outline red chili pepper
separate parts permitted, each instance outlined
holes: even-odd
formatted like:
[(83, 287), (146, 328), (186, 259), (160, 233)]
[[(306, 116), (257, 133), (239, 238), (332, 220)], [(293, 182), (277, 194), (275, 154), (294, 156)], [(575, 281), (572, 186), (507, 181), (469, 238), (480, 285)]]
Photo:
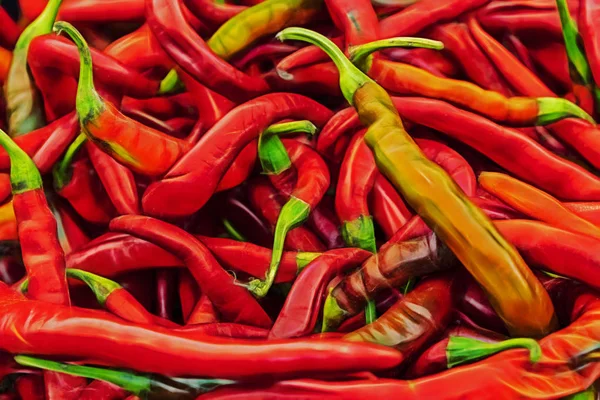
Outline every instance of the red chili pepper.
[(275, 60), (281, 57), (286, 56), (298, 50), (298, 47), (280, 43), (263, 43), (265, 44), (260, 44), (251, 49), (242, 57), (236, 60), (233, 60), (233, 65), (240, 69), (245, 68), (251, 64), (265, 60), (269, 60), (275, 64), (276, 64)]
[(539, 74), (531, 56), (529, 51), (525, 45), (518, 37), (511, 33), (505, 35), (503, 41), (510, 50), (519, 60), (519, 61), (535, 74), (539, 76)]
[(144, 0), (129, 0), (125, 1), (115, 0), (83, 0), (66, 0), (60, 9), (59, 14), (59, 19), (71, 22), (97, 23), (142, 21), (144, 18)]
[(100, 380), (93, 380), (90, 384), (83, 388), (80, 395), (79, 400), (117, 400), (122, 399), (128, 394), (125, 390), (119, 387), (114, 384), (104, 381)]
[(563, 206), (572, 211), (576, 214), (587, 220), (595, 225), (600, 226), (600, 203), (596, 202), (575, 202), (571, 203), (563, 203)]
[(156, 271), (156, 312), (163, 319), (168, 321), (173, 320), (173, 314), (175, 291), (175, 276), (176, 271), (161, 268)]
[(253, 140), (244, 147), (232, 163), (231, 165), (220, 181), (214, 192), (218, 192), (228, 190), (241, 184), (246, 181), (252, 172), (255, 166), (257, 157), (257, 146), (258, 142), (257, 140)]
[(194, 102), (195, 100), (190, 92), (186, 92), (175, 95), (160, 97), (156, 97), (148, 99), (138, 99), (130, 97), (124, 97), (121, 103), (121, 111), (126, 114), (138, 112), (146, 113), (163, 120), (182, 116), (198, 118), (198, 110), (195, 109)]
[(254, 339), (266, 339), (268, 335), (269, 331), (266, 329), (248, 325), (244, 325), (232, 323), (221, 323), (216, 323), (189, 325), (184, 327), (171, 330), (173, 332), (181, 332), (193, 338), (201, 339), (205, 336), (213, 336), (227, 338)]
[(294, 283), (282, 309), (269, 334), (269, 339), (309, 336), (314, 330), (323, 302), (323, 295), (329, 282), (332, 278), (357, 266), (369, 256), (369, 252), (361, 249), (337, 249), (325, 253), (314, 260), (304, 268)]
[(43, 380), (41, 376), (29, 375), (21, 376), (15, 381), (15, 387), (20, 399), (23, 400), (45, 400), (44, 385)]
[[(232, 110), (209, 131), (200, 140), (161, 180), (150, 185), (143, 196), (142, 202), (144, 211), (152, 215), (167, 216), (178, 216), (189, 215), (202, 207), (213, 193), (226, 169), (244, 146), (276, 121), (284, 119), (308, 119), (318, 127), (323, 125), (331, 115), (330, 111), (318, 103), (299, 95), (287, 94), (269, 94), (250, 101)], [(202, 187), (193, 183), (200, 179), (202, 180)], [(171, 207), (172, 201), (177, 201), (178, 208)], [(226, 134), (228, 132), (236, 132), (236, 135)], [(204, 160), (199, 166), (198, 160)]]
[(4, 8), (0, 8), (0, 26), (2, 26), (2, 30), (0, 33), (0, 45), (7, 48), (12, 49), (15, 45), (21, 33), (21, 29), (9, 15)]
[(173, 165), (190, 146), (185, 142), (163, 134), (150, 128), (137, 124), (119, 112), (110, 102), (106, 102), (99, 96), (94, 87), (91, 68), (92, 64), (90, 52), (85, 41), (76, 29), (66, 23), (56, 23), (55, 30), (63, 30), (69, 34), (75, 42), (80, 53), (81, 63), (77, 100), (77, 111), (84, 133), (104, 151), (109, 153), (120, 162), (137, 172), (149, 175), (160, 175)]
[(564, 44), (557, 41), (537, 41), (532, 43), (528, 43), (528, 52), (542, 71), (544, 73), (552, 79), (557, 82), (560, 90), (567, 91), (571, 86), (571, 80), (568, 68), (568, 61)]
[(386, 54), (392, 61), (403, 62), (418, 67), (431, 73), (436, 76), (443, 77), (450, 77), (458, 75), (458, 69), (454, 62), (449, 59), (440, 52), (434, 50), (422, 48), (408, 49), (403, 49), (399, 48), (389, 50)]
[(58, 198), (52, 199), (51, 197), (50, 206), (57, 224), (58, 230), (58, 236), (60, 243), (65, 255), (67, 255), (89, 243), (90, 239), (89, 238), (79, 225), (79, 221), (74, 211), (61, 202), (60, 202)]
[(269, 318), (259, 305), (244, 288), (235, 284), (233, 278), (222, 268), (204, 245), (192, 236), (170, 224), (147, 217), (129, 216), (123, 216), (112, 221), (110, 226), (112, 230), (117, 230), (135, 235), (144, 239), (149, 240), (172, 252), (184, 261), (194, 276), (202, 292), (206, 294), (225, 319), (234, 322), (238, 322), (261, 326), (270, 326), (271, 322)]
[(598, 30), (596, 27), (596, 22), (600, 16), (600, 3), (596, 0), (582, 0), (580, 4), (578, 23), (582, 41), (585, 48), (585, 54), (590, 65), (594, 80), (597, 85), (600, 81), (600, 39)]
[(342, 235), (348, 247), (357, 247), (375, 253), (376, 247), (373, 221), (368, 208), (367, 197), (373, 186), (377, 173), (377, 169), (372, 153), (364, 141), (365, 129), (355, 134), (346, 151), (337, 185), (335, 201), (336, 212), (342, 224)]
[(34, 162), (42, 174), (50, 172), (63, 153), (69, 146), (80, 132), (76, 113), (73, 112), (48, 125), (48, 129), (52, 128), (51, 133), (48, 138), (32, 157)]
[(248, 7), (223, 3), (221, 4), (215, 1), (209, 0), (191, 0), (186, 4), (192, 12), (202, 19), (218, 26), (224, 23), (247, 8)]
[(17, 223), (13, 206), (12, 199), (1, 206), (0, 207), (0, 240), (5, 241), (11, 241), (18, 240), (17, 227)]
[(186, 323), (186, 325), (202, 324), (206, 324), (218, 322), (218, 318), (215, 310), (210, 300), (207, 296), (203, 294), (198, 301), (193, 309), (189, 318)]
[(55, 167), (53, 174), (55, 191), (62, 197), (67, 199), (80, 216), (89, 221), (96, 224), (106, 224), (111, 220), (115, 213), (115, 211), (97, 176), (93, 173), (93, 169), (89, 160), (82, 158), (76, 161), (73, 161), (80, 148), (85, 142), (86, 138), (82, 133), (67, 150), (64, 157)]
[[(172, 333), (161, 327), (139, 326), (122, 321), (102, 311), (89, 310), (27, 300), (4, 285), (0, 283), (0, 296), (3, 309), (0, 315), (3, 341), (1, 348), (16, 354), (61, 355), (90, 359), (113, 366), (163, 374), (170, 376), (199, 376), (237, 379), (269, 375), (273, 377), (306, 374), (351, 372), (369, 370), (383, 370), (397, 366), (402, 357), (397, 351), (363, 343), (348, 343), (337, 340), (302, 340), (267, 342), (261, 341), (241, 341), (211, 338), (207, 336), (195, 339), (182, 332)], [(26, 322), (31, 318), (36, 321), (35, 328)], [(85, 332), (85, 340), (81, 340), (81, 335)]]
[(200, 289), (188, 269), (180, 269), (179, 272), (178, 288), (180, 304), (182, 312), (183, 320), (186, 323), (191, 313), (200, 297)]
[(330, 15), (335, 25), (343, 32), (346, 48), (352, 46), (370, 42), (377, 39), (379, 35), (379, 22), (370, 0), (324, 0)]
[(169, 69), (173, 67), (173, 63), (164, 52), (162, 48), (150, 30), (147, 24), (143, 24), (139, 29), (112, 42), (109, 46), (104, 49), (105, 53), (116, 58), (123, 64), (139, 71), (154, 67), (159, 66)]
[(432, 38), (440, 41), (444, 43), (444, 50), (450, 53), (454, 59), (459, 63), (467, 76), (478, 85), (485, 89), (499, 93), (507, 97), (511, 96), (512, 92), (506, 81), (500, 76), (493, 64), (477, 45), (472, 34), (466, 24), (462, 23), (448, 23), (450, 24), (439, 25), (434, 28), (432, 32)]
[(40, 174), (32, 160), (4, 132), (0, 130), (0, 144), (5, 148), (11, 159), (11, 181), (13, 196), (13, 205), (18, 227), (19, 238), (23, 259), (29, 278), (29, 292), (32, 298), (60, 304), (69, 305), (68, 289), (64, 273), (64, 255), (56, 234), (57, 226), (46, 201), (42, 186), (42, 180)]
[(409, 279), (429, 274), (455, 266), (457, 262), (453, 254), (436, 237), (432, 232), (425, 236), (384, 246), (377, 254), (373, 255), (358, 269), (347, 275), (331, 289), (326, 300), (323, 315), (323, 331), (329, 331), (337, 328), (344, 319), (355, 315), (361, 311), (369, 300), (375, 299), (380, 292), (388, 288), (395, 288), (403, 286)]
[(308, 66), (289, 71), (281, 69), (265, 74), (265, 77), (270, 85), (272, 90), (294, 92), (332, 96), (339, 96), (341, 93), (339, 87), (336, 83), (336, 79), (338, 75), (335, 66), (331, 63), (326, 62)]
[(376, 178), (371, 194), (371, 200), (368, 207), (372, 210), (373, 217), (388, 239), (396, 233), (412, 216), (412, 212), (407, 207), (399, 194), (389, 181), (380, 173)]
[(48, 400), (76, 400), (81, 398), (80, 394), (87, 384), (87, 379), (84, 378), (51, 371), (44, 371), (43, 373), (45, 388), (45, 398)]

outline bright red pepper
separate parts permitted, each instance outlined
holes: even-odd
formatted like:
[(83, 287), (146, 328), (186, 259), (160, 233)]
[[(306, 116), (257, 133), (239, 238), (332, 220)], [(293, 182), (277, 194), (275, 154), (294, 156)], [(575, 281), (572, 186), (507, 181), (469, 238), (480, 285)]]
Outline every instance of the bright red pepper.
[(388, 239), (395, 233), (412, 217), (412, 213), (407, 207), (399, 194), (387, 179), (380, 173), (376, 178), (371, 194), (369, 206), (372, 211), (373, 217)]
[(97, 23), (141, 21), (144, 19), (144, 0), (128, 0), (124, 1), (118, 0), (83, 0), (66, 0), (60, 9), (59, 14), (59, 20), (74, 22)]
[(202, 324), (206, 324), (218, 322), (218, 317), (216, 311), (213, 306), (210, 300), (207, 295), (202, 294), (191, 313), (188, 320), (186, 321), (186, 325)]
[(127, 392), (123, 389), (111, 383), (99, 380), (95, 380), (81, 390), (81, 394), (78, 400), (119, 400), (125, 398)]
[(585, 50), (585, 54), (589, 63), (594, 80), (597, 85), (600, 81), (600, 36), (597, 28), (596, 27), (596, 22), (600, 17), (600, 3), (596, 0), (582, 0), (580, 4), (578, 23), (581, 36)]
[(117, 58), (122, 63), (127, 66), (135, 69), (141, 71), (152, 67), (161, 66), (166, 69), (173, 68), (173, 63), (164, 52), (162, 48), (150, 30), (146, 23), (137, 30), (116, 40), (103, 50), (105, 53)]
[(43, 371), (45, 390), (45, 395), (47, 400), (76, 400), (81, 398), (80, 394), (87, 384), (87, 379), (80, 377), (50, 371)]

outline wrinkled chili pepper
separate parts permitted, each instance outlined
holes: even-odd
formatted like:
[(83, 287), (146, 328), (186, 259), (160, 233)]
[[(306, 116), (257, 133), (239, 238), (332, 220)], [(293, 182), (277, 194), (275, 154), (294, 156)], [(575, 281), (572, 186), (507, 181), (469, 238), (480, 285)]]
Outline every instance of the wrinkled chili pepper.
[[(200, 339), (194, 339), (192, 334), (172, 333), (161, 327), (140, 326), (125, 322), (102, 311), (74, 308), (28, 300), (0, 283), (0, 295), (4, 309), (1, 314), (3, 331), (2, 348), (14, 354), (34, 353), (43, 356), (67, 354), (71, 356), (97, 360), (113, 366), (172, 376), (192, 375), (235, 379), (269, 374), (273, 376), (293, 374), (372, 370), (380, 370), (396, 366), (401, 360), (400, 354), (394, 350), (363, 343), (347, 343), (337, 340), (300, 340), (269, 342), (259, 341), (247, 342), (215, 338), (204, 336)], [(35, 328), (28, 324), (29, 317), (36, 321)], [(81, 340), (81, 332), (86, 332), (86, 340)], [(127, 343), (123, 341), (123, 337), (129, 338)]]
[[(351, 64), (336, 47), (321, 35), (299, 28), (283, 30), (279, 35), (279, 39), (299, 39), (323, 46), (336, 63), (340, 71), (340, 85), (349, 103), (356, 107), (363, 123), (370, 127), (365, 137), (368, 146), (372, 148), (378, 166), (399, 190), (410, 205), (425, 219), (465, 266), (485, 288), (493, 304), (511, 331), (516, 334), (539, 336), (552, 330), (556, 322), (550, 300), (542, 287), (514, 248), (499, 235), (483, 212), (473, 205), (440, 167), (427, 160), (403, 128), (400, 118), (394, 111), (394, 107), (386, 92)], [(530, 314), (538, 316), (538, 321), (522, 320), (524, 308), (539, 310)], [(503, 285), (502, 290), (492, 283), (500, 279), (504, 282), (510, 282), (510, 289)], [(485, 257), (478, 256), (474, 248), (480, 248)], [(478, 238), (478, 244), (471, 242), (474, 237)], [(425, 199), (419, 193), (429, 193)], [(491, 277), (501, 272), (503, 276)], [(507, 290), (512, 291), (513, 295), (507, 295)], [(460, 239), (470, 237), (468, 242)], [(417, 184), (422, 185), (423, 189), (418, 189)]]
[(593, 123), (593, 119), (584, 111), (569, 101), (561, 98), (551, 97), (532, 98), (518, 97), (506, 97), (494, 91), (486, 91), (468, 82), (443, 78), (438, 78), (418, 68), (404, 64), (387, 61), (377, 57), (372, 57), (371, 53), (393, 44), (392, 40), (371, 43), (351, 49), (350, 56), (352, 62), (360, 66), (362, 70), (389, 91), (443, 99), (472, 109), (497, 121), (518, 125), (544, 125), (569, 117), (579, 117)]
[(29, 280), (29, 293), (32, 298), (54, 303), (66, 305), (70, 304), (68, 289), (65, 276), (64, 254), (57, 237), (57, 226), (46, 200), (42, 185), (42, 177), (30, 157), (14, 143), (6, 133), (0, 130), (0, 143), (11, 159), (11, 170), (10, 179), (13, 196), (13, 205), (17, 223), (17, 227), (23, 260)]
[[(275, 122), (284, 119), (308, 119), (318, 127), (323, 125), (331, 115), (330, 111), (318, 103), (300, 95), (288, 94), (269, 94), (250, 101), (232, 110), (201, 138), (199, 142), (168, 172), (162, 180), (152, 183), (145, 192), (142, 201), (144, 211), (152, 215), (165, 216), (179, 216), (188, 215), (200, 209), (211, 196), (227, 167), (246, 144)], [(174, 208), (169, 206), (173, 201), (177, 201), (178, 207)], [(202, 188), (195, 184), (200, 178), (202, 182)], [(226, 134), (228, 132), (236, 132), (236, 135)], [(199, 166), (198, 160), (204, 160)], [(182, 191), (187, 194), (182, 198)], [(191, 188), (196, 185), (197, 191)]]
[(270, 326), (271, 322), (269, 318), (260, 306), (245, 289), (235, 283), (232, 277), (223, 269), (205, 246), (198, 240), (184, 231), (167, 223), (147, 217), (135, 216), (122, 216), (112, 221), (110, 225), (111, 230), (117, 230), (149, 240), (172, 252), (184, 261), (194, 276), (202, 292), (206, 294), (219, 312), (227, 319), (233, 322), (238, 322), (265, 327)]
[(78, 31), (69, 24), (60, 22), (56, 24), (54, 29), (59, 32), (64, 30), (75, 42), (80, 53), (81, 61), (80, 73), (77, 97), (77, 111), (83, 131), (89, 139), (102, 149), (133, 170), (140, 173), (150, 175), (158, 175), (163, 173), (174, 164), (189, 147), (188, 143), (166, 135), (152, 129), (136, 123), (123, 115), (109, 102), (104, 101), (95, 90), (91, 70), (92, 62), (90, 52), (85, 41)]
[(369, 256), (368, 251), (357, 249), (336, 249), (325, 253), (314, 260), (306, 266), (295, 281), (282, 309), (269, 334), (269, 339), (282, 338), (289, 338), (306, 336), (312, 333), (316, 325), (318, 316), (323, 303), (323, 295), (330, 280), (335, 276), (357, 266)]
[(27, 57), (31, 41), (36, 37), (50, 32), (62, 0), (54, 0), (48, 2), (44, 10), (21, 34), (18, 41), (16, 42), (10, 69), (4, 88), (9, 121), (9, 133), (14, 137), (34, 130), (41, 127), (45, 123), (42, 108), (35, 85), (31, 78), (27, 65)]

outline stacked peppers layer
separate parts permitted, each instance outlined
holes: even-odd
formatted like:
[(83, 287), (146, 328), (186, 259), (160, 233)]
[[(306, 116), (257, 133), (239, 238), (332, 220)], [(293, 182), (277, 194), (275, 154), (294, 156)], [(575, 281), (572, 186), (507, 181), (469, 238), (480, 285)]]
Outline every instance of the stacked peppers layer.
[(0, 242), (0, 399), (330, 399), (519, 399), (596, 398), (600, 371), (600, 132), (600, 0), (21, 0), (0, 7)]

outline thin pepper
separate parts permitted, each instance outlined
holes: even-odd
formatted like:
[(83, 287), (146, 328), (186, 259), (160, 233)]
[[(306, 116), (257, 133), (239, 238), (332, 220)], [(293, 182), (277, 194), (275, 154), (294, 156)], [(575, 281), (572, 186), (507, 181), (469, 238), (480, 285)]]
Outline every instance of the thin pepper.
[[(356, 107), (363, 123), (369, 127), (364, 140), (373, 151), (379, 167), (399, 190), (407, 201), (425, 220), (485, 289), (492, 303), (513, 334), (539, 336), (552, 330), (556, 323), (552, 305), (547, 294), (514, 248), (502, 238), (482, 211), (472, 204), (464, 194), (444, 171), (425, 157), (406, 132), (391, 100), (384, 90), (350, 63), (338, 48), (321, 35), (299, 28), (290, 28), (279, 33), (279, 39), (298, 39), (321, 45), (335, 61), (340, 71), (340, 86), (348, 102)], [(496, 283), (500, 281), (506, 282), (501, 289)], [(425, 198), (421, 193), (429, 193)]]
[(75, 23), (76, 22), (92, 23), (129, 22), (141, 21), (144, 17), (144, 0), (128, 0), (124, 1), (114, 0), (75, 0), (67, 0), (61, 8), (59, 12), (59, 19)]
[(372, 211), (373, 217), (388, 239), (395, 233), (412, 217), (412, 213), (407, 207), (401, 197), (396, 190), (386, 178), (381, 173), (375, 178), (375, 182), (371, 194), (371, 201), (369, 206)]
[(10, 178), (13, 196), (13, 203), (22, 255), (29, 279), (29, 293), (32, 298), (54, 303), (66, 305), (70, 304), (68, 289), (65, 276), (64, 255), (57, 236), (57, 225), (47, 203), (43, 189), (41, 176), (34, 163), (25, 152), (18, 147), (6, 133), (0, 130), (0, 143), (9, 155), (11, 159), (11, 169)]
[(597, 87), (600, 83), (600, 39), (599, 32), (596, 26), (596, 22), (600, 16), (600, 3), (596, 0), (581, 0), (579, 6), (578, 26), (579, 28), (580, 36), (583, 42), (586, 57), (590, 67), (592, 75)]
[[(170, 376), (201, 376), (234, 379), (269, 375), (275, 377), (310, 373), (345, 372), (388, 369), (398, 365), (402, 356), (395, 350), (364, 343), (349, 343), (338, 340), (244, 341), (203, 336), (199, 337), (182, 332), (172, 333), (163, 327), (140, 326), (126, 322), (103, 311), (84, 309), (28, 300), (5, 285), (0, 283), (2, 341), (1, 348), (14, 354), (36, 354), (40, 356), (64, 355), (95, 360), (104, 364), (146, 372), (164, 374)], [(31, 319), (36, 321), (35, 327), (28, 323)], [(84, 332), (86, 340), (80, 340)]]
[(12, 62), (4, 88), (9, 121), (9, 133), (13, 136), (17, 136), (39, 128), (45, 124), (42, 107), (33, 81), (27, 67), (27, 58), (31, 41), (38, 36), (50, 33), (62, 0), (53, 0), (48, 2), (44, 10), (21, 34), (15, 46)]

